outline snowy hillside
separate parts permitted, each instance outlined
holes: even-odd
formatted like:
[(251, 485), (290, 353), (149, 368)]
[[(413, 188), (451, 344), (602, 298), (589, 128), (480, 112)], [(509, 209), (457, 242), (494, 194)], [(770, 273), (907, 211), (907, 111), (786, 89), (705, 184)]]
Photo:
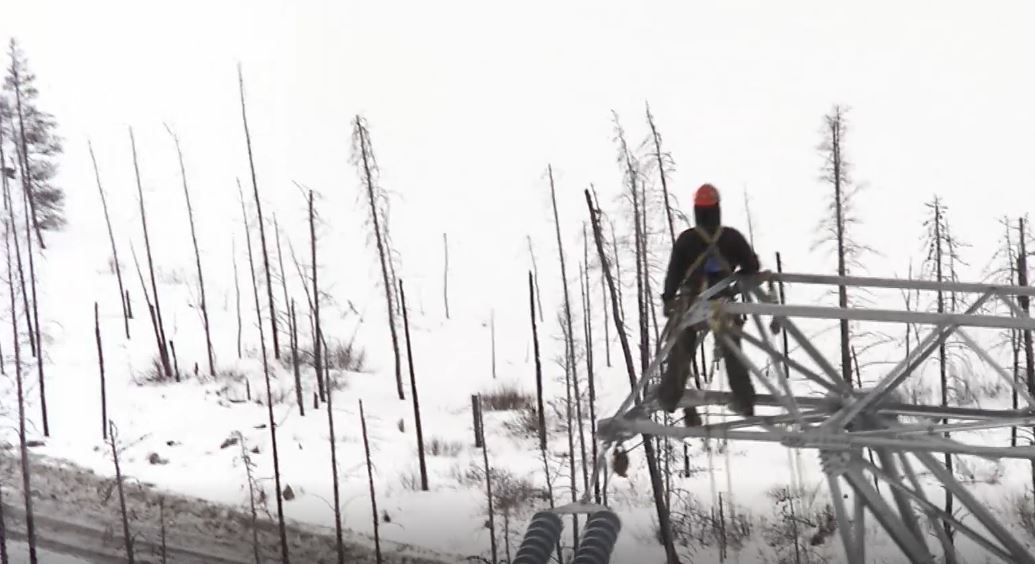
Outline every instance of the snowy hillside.
[[(104, 366), (106, 416), (114, 423), (137, 543), (152, 550), (165, 524), (184, 561), (251, 562), (252, 529), (261, 530), (262, 561), (279, 559), (273, 448), (263, 353), (268, 364), (287, 537), (296, 559), (333, 562), (335, 521), (328, 405), (332, 405), (341, 519), (350, 556), (374, 563), (375, 529), (389, 563), (510, 560), (534, 512), (573, 501), (588, 490), (583, 468), (592, 450), (587, 352), (593, 356), (596, 419), (610, 417), (631, 390), (592, 233), (583, 189), (597, 191), (637, 375), (640, 364), (630, 176), (646, 191), (650, 298), (662, 326), (660, 294), (672, 242), (661, 189), (688, 215), (694, 188), (711, 181), (722, 191), (722, 220), (750, 237), (766, 271), (780, 252), (786, 272), (836, 273), (825, 143), (832, 104), (848, 104), (853, 275), (933, 279), (930, 207), (936, 197), (960, 247), (948, 278), (1014, 283), (1016, 220), (1029, 212), (1033, 114), (1031, 4), (978, 11), (964, 3), (931, 7), (879, 1), (851, 7), (804, 1), (798, 9), (759, 0), (734, 4), (529, 3), (498, 10), (480, 2), (430, 4), (198, 2), (192, 8), (20, 3), (0, 18), (0, 38), (20, 36), (38, 77), (41, 107), (53, 113), (65, 146), (55, 182), (65, 190), (67, 226), (44, 234), (46, 249), (34, 248), (49, 436), (45, 436), (39, 367), (27, 330), (28, 300), (0, 262), (0, 479), (6, 516), (13, 520), (12, 562), (25, 562), (14, 342), (20, 345), (29, 449), (40, 476), (32, 489), (43, 517), (69, 530), (63, 540), (91, 537), (102, 546), (91, 554), (49, 547), (45, 563), (118, 554), (122, 533), (111, 446), (106, 442), (97, 333)], [(659, 445), (672, 450), (664, 466), (681, 561), (755, 563), (841, 562), (845, 558), (816, 451), (755, 442), (690, 439)], [(606, 473), (606, 502), (623, 520), (612, 563), (665, 561), (640, 436), (631, 441), (628, 477)], [(959, 457), (954, 473), (1028, 549), (1035, 551), (1030, 462)], [(382, 270), (353, 119), (367, 119), (383, 226), (390, 234), (393, 275), (405, 285), (410, 340), (398, 322), (403, 399), (399, 399)], [(923, 332), (893, 323), (852, 324), (857, 380), (871, 386), (907, 354)], [(968, 408), (1013, 409), (1014, 397), (983, 360), (952, 342), (949, 403)], [(329, 348), (330, 402), (322, 401), (313, 359), (309, 190), (313, 192), (321, 327)], [(566, 430), (564, 289), (570, 294), (584, 437)], [(144, 205), (164, 329), (178, 378), (164, 378), (146, 295), (152, 292), (140, 205)], [(533, 270), (549, 444), (545, 462), (536, 437), (536, 372), (528, 277)], [(933, 295), (851, 291), (852, 306), (935, 312)], [(1025, 359), (1008, 332), (973, 330), (998, 365), (1021, 371)], [(940, 403), (937, 363), (930, 361), (902, 388), (909, 401)], [(799, 325), (834, 365), (841, 362), (837, 322), (813, 319)], [(209, 375), (205, 329), (184, 181), (191, 196), (211, 331), (215, 375)], [(899, 562), (902, 553), (872, 518), (865, 537), (868, 563)], [(125, 326), (119, 284), (90, 148), (95, 156), (132, 317)], [(790, 284), (790, 303), (837, 306), (838, 296), (820, 287)], [(1007, 446), (1012, 438), (1007, 430), (958, 432), (952, 437), (971, 444)], [(422, 491), (413, 396), (418, 395), (429, 490)], [(959, 534), (961, 563), (985, 563), (980, 546)], [(292, 303), (298, 328), (300, 390), (296, 384), (289, 334)], [(475, 447), (474, 395), (483, 401), (485, 449)], [(252, 148), (246, 145), (236, 62), (241, 62)], [(616, 133), (620, 122), (638, 171), (630, 175)], [(791, 386), (800, 397), (823, 391), (795, 374)], [(708, 424), (734, 420), (726, 408), (703, 409)], [(922, 474), (926, 495), (941, 506), (946, 493)], [(646, 117), (647, 101), (665, 144), (659, 152)], [(139, 160), (141, 204), (127, 126), (132, 126)], [(721, 367), (705, 389), (729, 390)], [(359, 412), (361, 401), (369, 437), (371, 480)], [(566, 518), (562, 552), (572, 553), (572, 521)], [(174, 508), (163, 522), (155, 503), (164, 496)], [(556, 233), (550, 180), (555, 181), (560, 233)], [(184, 180), (170, 130), (183, 144)], [(259, 527), (251, 527), (251, 493), (258, 502)], [(753, 350), (751, 359), (765, 370), (770, 359)], [(16, 227), (25, 230), (24, 211), (15, 205)], [(1032, 430), (1021, 427), (1016, 442), (1027, 445)], [(269, 281), (263, 267), (262, 236), (268, 248)], [(558, 265), (558, 239), (564, 250), (566, 278)], [(960, 309), (968, 296), (952, 295), (950, 308)]]

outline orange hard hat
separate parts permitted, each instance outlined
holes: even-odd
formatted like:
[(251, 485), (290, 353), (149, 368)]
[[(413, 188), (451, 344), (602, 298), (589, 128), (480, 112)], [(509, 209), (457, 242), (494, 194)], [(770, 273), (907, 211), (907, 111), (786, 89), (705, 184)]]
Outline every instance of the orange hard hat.
[(694, 196), (694, 206), (703, 207), (717, 206), (719, 203), (719, 195), (718, 191), (713, 185), (706, 183), (698, 188)]

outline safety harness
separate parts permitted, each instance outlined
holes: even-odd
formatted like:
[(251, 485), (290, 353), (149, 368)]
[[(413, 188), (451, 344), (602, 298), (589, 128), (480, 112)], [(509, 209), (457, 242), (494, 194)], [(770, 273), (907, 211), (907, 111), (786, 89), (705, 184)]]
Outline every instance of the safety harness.
[[(732, 269), (729, 263), (719, 251), (717, 246), (725, 227), (720, 226), (713, 237), (699, 225), (694, 227), (694, 231), (698, 234), (707, 245), (705, 251), (698, 256), (686, 271), (679, 287), (686, 287), (689, 291), (683, 294), (677, 303), (681, 308), (685, 308), (702, 292), (708, 288), (708, 275), (720, 273), (731, 273)], [(701, 267), (704, 271), (699, 284), (695, 286), (687, 286), (693, 275)]]

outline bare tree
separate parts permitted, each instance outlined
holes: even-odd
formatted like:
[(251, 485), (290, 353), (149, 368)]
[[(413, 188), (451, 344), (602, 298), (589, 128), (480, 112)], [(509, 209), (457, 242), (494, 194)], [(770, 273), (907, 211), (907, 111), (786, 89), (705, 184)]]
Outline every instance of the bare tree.
[(366, 422), (362, 400), (359, 400), (359, 406), (362, 431), (369, 486), (369, 493), (371, 502), (376, 561), (379, 564), (383, 562), (380, 543), (379, 528), (379, 520), (373, 474), (369, 441)]
[(155, 313), (155, 308), (150, 298), (147, 287), (138, 258), (135, 252), (135, 249), (131, 242), (130, 247), (131, 253), (141, 286), (146, 305), (147, 305), (156, 341), (156, 345), (163, 369), (162, 377), (168, 378), (172, 368), (167, 368), (168, 364), (168, 357), (166, 352), (166, 343), (162, 338), (162, 334)]
[[(295, 382), (295, 393), (300, 415), (304, 417), (305, 412), (298, 351), (298, 337), (296, 311), (293, 298), (290, 303), (289, 327), (290, 337), (291, 361)], [(319, 366), (317, 363), (317, 371)]]
[[(618, 290), (615, 280), (611, 275), (604, 246), (599, 210), (595, 206), (589, 190), (585, 190), (585, 196), (593, 230), (600, 264), (608, 283), (611, 298), (613, 319), (622, 348), (631, 388), (635, 388), (637, 382), (634, 363), (628, 340), (624, 330), (623, 314), (618, 301)], [(679, 558), (675, 548), (667, 505), (665, 501), (664, 488), (657, 463), (653, 442), (646, 433), (643, 437), (643, 446), (652, 485), (662, 544), (664, 545), (668, 564), (678, 564)]]
[(528, 278), (530, 310), (533, 339), (535, 370), (537, 397), (538, 436), (540, 448), (544, 453), (547, 448), (547, 431), (545, 419), (545, 410), (543, 394), (543, 380), (537, 324), (536, 323), (536, 306), (533, 273), (529, 271)]
[(408, 318), (403, 282), (399, 279), (399, 294), (401, 302), (401, 309), (404, 325), (404, 331), (406, 340), (407, 360), (409, 368), (412, 400), (413, 404), (416, 433), (421, 480), (421, 488), (424, 492), (429, 490), (423, 438), (423, 432), (413, 359), (412, 350), (412, 342), (409, 329)]
[(526, 235), (527, 244), (532, 265), (532, 270), (535, 292), (535, 297), (538, 308), (540, 322), (544, 322), (543, 312), (543, 308), (541, 303), (538, 276), (537, 263), (530, 236)]
[[(1026, 229), (1026, 222), (1024, 218), (1019, 218), (1018, 222), (1019, 238), (1017, 266), (1018, 276), (1018, 285), (1023, 286), (1029, 285), (1027, 260), (1028, 258), (1027, 241), (1030, 235)], [(1025, 359), (1025, 373), (1028, 390), (1030, 394), (1035, 394), (1035, 347), (1033, 347), (1033, 339), (1031, 330), (1023, 330), (1022, 336)], [(1026, 315), (1030, 315), (1030, 299), (1026, 296), (1018, 297), (1018, 304)], [(1035, 460), (1031, 460), (1033, 493), (1035, 491)], [(1032, 431), (1035, 437), (1035, 426)]]
[(159, 345), (158, 350), (165, 377), (172, 377), (173, 374), (166, 345), (167, 341), (162, 319), (159, 295), (156, 280), (152, 255), (142, 187), (140, 176), (135, 139), (132, 128), (129, 128), (129, 133), (131, 145), (136, 183), (138, 191), (138, 200), (144, 237), (146, 254), (148, 265), (154, 309), (155, 325), (157, 330)]
[[(581, 273), (581, 292), (585, 344), (585, 357), (589, 398), (590, 440), (592, 450), (591, 454), (593, 462), (597, 460), (598, 456), (596, 414), (595, 406), (596, 402), (596, 391), (594, 369), (594, 358), (593, 349), (591, 289), (588, 268), (588, 239), (584, 222), (583, 226), (584, 260), (585, 268)], [(600, 486), (599, 481), (594, 481), (594, 497), (596, 502), (600, 503)]]
[(679, 215), (685, 222), (685, 216), (678, 209), (674, 209), (668, 187), (667, 174), (672, 174), (674, 167), (674, 161), (670, 153), (663, 150), (662, 145), (662, 140), (648, 102), (646, 106), (646, 115), (651, 134), (648, 143), (651, 148), (648, 156), (653, 159), (657, 167), (661, 186), (668, 229), (673, 245), (676, 239), (675, 230), (675, 218)]
[(164, 496), (159, 498), (159, 512), (160, 534), (160, 560), (161, 564), (167, 564), (167, 537), (166, 528), (165, 509)]
[[(818, 148), (825, 161), (821, 169), (821, 180), (831, 185), (833, 192), (829, 206), (830, 216), (824, 217), (820, 224), (820, 239), (815, 242), (813, 249), (826, 244), (835, 244), (838, 276), (847, 276), (853, 263), (865, 248), (854, 243), (850, 234), (853, 225), (858, 222), (852, 212), (852, 201), (858, 187), (852, 184), (851, 166), (845, 156), (844, 139), (848, 128), (845, 108), (836, 104), (828, 115), (824, 115), (823, 140)], [(840, 320), (841, 377), (850, 388), (853, 384), (850, 344), (852, 336), (849, 320)], [(847, 308), (850, 303), (846, 285), (839, 285), (838, 290), (838, 303), (840, 308)]]
[[(582, 411), (582, 397), (580, 392), (578, 371), (575, 362), (575, 341), (566, 269), (565, 256), (560, 228), (560, 224), (552, 166), (548, 166), (551, 200), (553, 211), (564, 300), (563, 319), (563, 330), (566, 342), (566, 363), (565, 370), (570, 373), (571, 379), (570, 383), (571, 389), (567, 400), (570, 406), (574, 398), (575, 417), (578, 432), (581, 457), (581, 465), (584, 490), (589, 488), (589, 474), (587, 464), (587, 453)], [(572, 460), (576, 453), (571, 452)], [(573, 496), (575, 494), (573, 485)]]
[[(314, 346), (314, 369), (317, 375), (318, 382), (326, 380), (326, 394), (328, 425), (330, 446), (335, 522), (336, 546), (338, 564), (345, 564), (345, 553), (343, 537), (336, 438), (334, 423), (334, 411), (333, 404), (334, 388), (328, 374), (324, 373), (324, 378), (320, 378), (321, 366), (326, 373), (326, 356), (322, 357), (319, 353), (323, 338), (320, 322), (319, 303), (320, 292), (317, 275), (317, 242), (315, 232), (315, 212), (313, 198), (313, 193), (310, 189), (308, 196), (310, 235), (312, 270), (312, 292), (315, 341)], [(414, 385), (414, 401), (416, 402), (416, 389)], [(297, 332), (297, 322), (293, 321)]]
[[(328, 379), (327, 400), (327, 410), (331, 461), (333, 492), (333, 502), (335, 517), (336, 550), (338, 564), (345, 564), (345, 552), (343, 540), (342, 518), (341, 511), (336, 440), (334, 425), (334, 417), (333, 400), (334, 390)], [(317, 372), (320, 366), (316, 366)]]
[(257, 215), (266, 285), (270, 314), (270, 322), (273, 342), (274, 358), (279, 360), (280, 356), (279, 338), (277, 326), (277, 318), (275, 305), (273, 297), (272, 281), (269, 262), (268, 250), (265, 234), (264, 217), (262, 211), (257, 182), (250, 132), (248, 125), (245, 98), (243, 76), (241, 65), (238, 64), (241, 109), (249, 161), (250, 172)]
[(119, 455), (118, 436), (117, 429), (113, 421), (109, 421), (109, 439), (108, 439), (115, 471), (116, 481), (116, 486), (119, 497), (120, 512), (127, 560), (129, 564), (134, 564), (135, 560), (134, 557), (133, 538), (130, 531), (128, 514), (124, 489), (124, 480), (121, 471)]
[(236, 239), (232, 239), (232, 250), (231, 254), (234, 274), (235, 296), (237, 331), (237, 337), (236, 341), (238, 358), (243, 358), (242, 349), (242, 329), (241, 296), (236, 254)]
[(445, 314), (447, 320), (450, 319), (448, 288), (449, 272), (449, 260), (448, 241), (447, 234), (443, 232), (444, 269), (443, 276), (443, 294)]
[[(927, 254), (924, 264), (926, 270), (938, 282), (959, 282), (955, 269), (955, 264), (961, 261), (959, 254), (960, 243), (953, 237), (946, 214), (946, 207), (936, 195), (927, 206), (932, 215), (924, 223), (927, 230)], [(941, 404), (944, 408), (949, 405), (949, 364), (945, 339), (939, 341), (938, 352), (938, 367), (940, 380)], [(939, 314), (955, 310), (955, 292), (948, 298), (940, 287), (936, 293), (936, 307)], [(945, 510), (949, 515), (953, 514), (953, 497), (949, 489), (945, 491)], [(944, 524), (945, 533), (951, 544), (954, 538), (954, 529), (947, 520)], [(949, 471), (953, 472), (953, 459), (951, 453), (945, 453), (945, 465)], [(948, 419), (943, 419), (942, 424), (948, 424)], [(949, 433), (945, 433), (945, 438), (949, 438)]]
[[(3, 149), (4, 144), (2, 120), (0, 121), (0, 165), (0, 176), (4, 193), (4, 208), (9, 212), (12, 222), (14, 217), (13, 210), (13, 202), (9, 191), (6, 161)], [(15, 262), (17, 269), (20, 290), (24, 311), (29, 312), (30, 308), (21, 252), (21, 246), (16, 234), (15, 241)], [(29, 337), (30, 351), (33, 358), (37, 357), (35, 334), (31, 315), (25, 315), (25, 323)], [(2, 99), (0, 99), (0, 120), (2, 119), (6, 109)], [(26, 223), (29, 224), (29, 218), (26, 216)]]
[(252, 534), (252, 547), (255, 564), (261, 564), (260, 551), (260, 546), (258, 534), (259, 527), (258, 520), (258, 497), (255, 490), (259, 488), (254, 473), (256, 464), (251, 459), (244, 436), (240, 431), (235, 431), (235, 435), (241, 452), (240, 457), (246, 473), (246, 477), (249, 496), (249, 509), (250, 527)]
[(383, 190), (378, 183), (379, 169), (373, 152), (368, 130), (364, 119), (357, 115), (354, 120), (353, 143), (353, 159), (359, 171), (369, 205), (371, 226), (378, 251), (388, 313), (388, 320), (395, 362), (395, 372), (399, 400), (405, 400), (401, 368), (400, 350), (397, 332), (394, 291), (395, 281), (387, 223), (387, 199)]
[[(6, 168), (6, 158), (3, 150), (4, 144), (3, 134), (4, 130), (2, 119), (8, 111), (3, 99), (0, 97), (0, 169), (2, 180), (4, 208), (10, 215), (13, 222), (13, 204), (10, 194), (8, 183), (8, 169), (13, 176), (13, 169)], [(20, 290), (24, 311), (29, 312), (30, 308), (21, 252), (21, 246), (16, 234), (15, 241), (15, 256)], [(30, 352), (33, 357), (37, 357), (35, 335), (31, 315), (25, 315), (25, 322), (29, 336)], [(27, 226), (29, 221), (27, 216), (26, 220)]]
[(102, 419), (102, 438), (107, 439), (107, 424), (108, 420), (107, 415), (107, 393), (102, 342), (99, 320), (99, 312), (98, 303), (94, 302), (95, 324), (95, 337), (97, 349), (100, 380), (100, 391)]
[[(25, 223), (25, 235), (27, 246), (27, 254), (29, 266), (32, 300), (32, 311), (34, 336), (30, 334), (30, 340), (34, 339), (36, 344), (37, 368), (42, 423), (45, 437), (49, 437), (49, 423), (44, 368), (45, 362), (39, 316), (39, 301), (37, 289), (37, 279), (32, 241), (33, 237), (28, 221)], [(24, 215), (28, 217), (30, 210), (29, 197), (23, 193), (23, 205)]]
[[(118, 259), (117, 250), (109, 213), (106, 201), (106, 197), (100, 180), (99, 170), (91, 143), (88, 140), (88, 147), (95, 174), (98, 189), (101, 201), (112, 251), (112, 260), (114, 264), (119, 292), (120, 299), (119, 300), (123, 313), (125, 334), (127, 339), (130, 339), (129, 317), (126, 296), (126, 291), (123, 284), (121, 269), (121, 265)], [(2, 150), (0, 150), (0, 161), (2, 161)], [(2, 140), (0, 140), (0, 145), (2, 145)]]
[[(238, 187), (245, 233), (253, 292), (265, 382), (268, 417), (268, 425), (270, 430), (275, 479), (275, 488), (278, 518), (278, 527), (280, 538), (282, 564), (289, 564), (289, 551), (287, 540), (280, 475), (280, 466), (276, 427), (276, 421), (274, 417), (271, 383), (271, 373), (268, 359), (264, 332), (262, 325), (261, 305), (259, 296), (258, 281), (255, 275), (255, 262), (253, 256), (248, 217), (245, 207), (243, 191), (238, 181)], [(275, 317), (275, 311), (271, 311), (270, 315)]]
[(9, 564), (9, 559), (7, 547), (7, 535), (5, 518), (4, 514), (3, 497), (3, 485), (0, 481), (0, 564)]
[(486, 495), (488, 515), (488, 522), (490, 539), (491, 559), (493, 564), (498, 563), (498, 552), (496, 539), (495, 518), (493, 504), (491, 469), (487, 452), (487, 445), (484, 433), (484, 421), (478, 426), (482, 432), (482, 449), (486, 487)]
[[(287, 278), (286, 271), (284, 267), (282, 248), (280, 237), (281, 233), (276, 213), (274, 211), (273, 218), (275, 241), (274, 241), (277, 251), (278, 269), (283, 295), (286, 318), (290, 316), (290, 312), (286, 310), (292, 300), (290, 299), (287, 287)], [(288, 331), (293, 330), (289, 327)], [(289, 324), (294, 322), (288, 321)], [(293, 337), (289, 336), (289, 340)]]
[(608, 316), (607, 284), (603, 272), (601, 272), (601, 301), (603, 313), (603, 317), (605, 352), (606, 365), (609, 369), (612, 365), (611, 356), (611, 347), (609, 325), (607, 321)]
[(206, 350), (210, 376), (215, 376), (214, 357), (204, 281), (199, 248), (194, 219), (194, 213), (191, 203), (182, 151), (178, 137), (170, 127), (166, 126), (168, 132), (174, 141), (178, 158), (189, 222), (197, 272), (200, 297), (200, 306), (206, 342)]
[(634, 249), (638, 318), (639, 346), (641, 370), (645, 371), (649, 363), (649, 307), (647, 286), (649, 278), (646, 269), (646, 243), (644, 199), (643, 197), (644, 187), (641, 182), (639, 164), (627, 146), (624, 131), (620, 125), (618, 115), (612, 111), (616, 140), (619, 146), (618, 161), (623, 170), (623, 181), (628, 191), (627, 195), (632, 205), (634, 229)]
[(35, 521), (33, 510), (31, 475), (26, 437), (26, 419), (20, 345), (17, 326), (18, 318), (15, 296), (14, 281), (11, 260), (11, 240), (14, 235), (13, 207), (8, 207), (9, 214), (5, 222), (5, 239), (7, 271), (8, 278), (10, 314), (14, 356), (19, 425), (19, 448), (22, 476), (22, 483), (24, 499), (27, 540), (29, 547), (30, 564), (37, 564)]
[[(323, 334), (321, 326), (320, 309), (320, 298), (318, 282), (317, 240), (315, 229), (316, 214), (314, 204), (314, 196), (313, 191), (309, 189), (308, 196), (309, 226), (310, 230), (311, 274), (312, 294), (310, 298), (313, 323), (313, 333), (314, 367), (321, 366)], [(319, 394), (322, 400), (325, 392), (324, 378), (320, 376), (320, 371), (316, 369), (317, 382)], [(325, 391), (329, 394), (330, 390)]]

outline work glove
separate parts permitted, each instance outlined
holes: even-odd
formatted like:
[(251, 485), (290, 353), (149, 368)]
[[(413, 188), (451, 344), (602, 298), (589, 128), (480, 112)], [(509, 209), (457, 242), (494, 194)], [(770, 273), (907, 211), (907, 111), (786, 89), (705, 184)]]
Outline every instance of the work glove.
[(663, 314), (665, 318), (669, 318), (675, 311), (676, 306), (675, 299), (671, 297), (663, 298)]

